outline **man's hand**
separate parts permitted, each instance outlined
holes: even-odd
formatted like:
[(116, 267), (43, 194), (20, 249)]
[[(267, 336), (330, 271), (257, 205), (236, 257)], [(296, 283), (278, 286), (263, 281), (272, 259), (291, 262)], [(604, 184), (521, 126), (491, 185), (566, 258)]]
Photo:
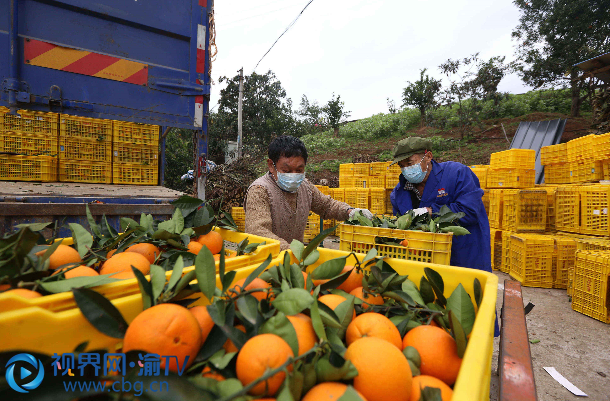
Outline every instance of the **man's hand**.
[(413, 213), (415, 217), (422, 215), (426, 213), (431, 213), (431, 209), (430, 208), (422, 207), (420, 208), (413, 209)]
[(367, 209), (363, 209), (355, 208), (350, 210), (348, 218), (351, 219), (359, 212), (362, 212), (363, 215), (370, 220), (374, 219), (373, 218), (373, 214)]

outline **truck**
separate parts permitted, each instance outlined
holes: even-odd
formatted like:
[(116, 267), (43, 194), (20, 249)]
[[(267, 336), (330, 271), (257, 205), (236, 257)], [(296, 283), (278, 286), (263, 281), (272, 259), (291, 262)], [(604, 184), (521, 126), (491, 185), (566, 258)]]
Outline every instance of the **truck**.
[[(0, 181), (0, 235), (11, 231), (16, 224), (56, 220), (81, 223), (86, 220), (85, 204), (94, 216), (106, 215), (110, 224), (118, 228), (120, 216), (138, 216), (143, 212), (158, 217), (171, 215), (173, 207), (168, 203), (182, 194), (163, 187), (165, 156), (165, 137), (171, 127), (193, 130), (194, 139), (194, 173), (197, 196), (205, 200), (204, 189), (211, 76), (210, 38), (213, 28), (213, 0), (148, 0), (144, 1), (102, 0), (93, 2), (85, 0), (1, 0), (0, 5), (0, 107), (8, 108), (10, 115), (19, 115), (20, 110), (57, 113), (68, 115), (160, 126), (159, 180), (156, 186), (89, 184), (63, 182), (43, 183)], [(70, 234), (61, 227), (59, 235)]]

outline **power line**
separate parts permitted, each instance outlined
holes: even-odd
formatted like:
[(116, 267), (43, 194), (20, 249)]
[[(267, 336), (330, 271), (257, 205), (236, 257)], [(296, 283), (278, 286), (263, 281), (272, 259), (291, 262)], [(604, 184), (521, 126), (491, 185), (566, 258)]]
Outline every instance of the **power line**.
[(254, 68), (255, 71), (256, 69), (260, 63), (264, 58), (272, 49), (282, 36), (294, 25), (303, 13), (305, 10), (314, 0), (310, 0), (301, 11), (297, 16), (288, 26), (284, 31), (275, 41), (272, 45), (267, 51), (261, 58), (258, 62)]

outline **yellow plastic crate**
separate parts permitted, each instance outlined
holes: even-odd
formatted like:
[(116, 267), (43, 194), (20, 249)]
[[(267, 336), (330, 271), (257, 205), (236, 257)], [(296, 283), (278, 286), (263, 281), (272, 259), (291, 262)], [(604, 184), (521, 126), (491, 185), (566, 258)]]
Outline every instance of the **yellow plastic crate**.
[(388, 162), (387, 171), (386, 175), (392, 175), (397, 176), (401, 174), (401, 169), (398, 163), (392, 164), (391, 163), (393, 162)]
[(584, 237), (580, 238), (575, 238), (577, 249), (579, 251), (593, 251), (597, 250), (604, 251), (610, 251), (610, 239), (601, 237)]
[(383, 215), (386, 211), (386, 192), (385, 188), (370, 188), (370, 205), (369, 210), (374, 214)]
[(580, 188), (581, 204), (581, 214), (580, 233), (584, 234), (610, 236), (610, 222), (609, 218), (610, 200), (610, 186), (606, 185), (589, 185)]
[(102, 183), (108, 184), (112, 182), (112, 166), (110, 162), (95, 162), (85, 161), (59, 160), (59, 181), (64, 182)]
[(547, 192), (544, 190), (504, 190), (503, 195), (503, 211), (502, 226), (504, 229), (516, 232), (544, 232), (547, 224)]
[(502, 221), (504, 213), (503, 210), (503, 190), (497, 189), (492, 189), (488, 191), (489, 195), (489, 201), (488, 216), (490, 227), (498, 229), (502, 229), (503, 226)]
[(94, 162), (112, 162), (112, 141), (103, 141), (91, 140), (75, 137), (59, 137), (59, 158), (71, 161), (78, 160), (84, 160)]
[(38, 135), (19, 132), (4, 132), (0, 131), (0, 153), (12, 153), (20, 155), (35, 156), (41, 155), (57, 157), (58, 151), (58, 142), (56, 136), (46, 135)]
[(388, 189), (392, 189), (396, 187), (399, 183), (399, 175), (389, 174), (389, 172), (386, 176), (386, 182), (385, 187)]
[(33, 181), (50, 182), (57, 181), (57, 159), (49, 156), (20, 156), (4, 155), (0, 154), (0, 180), (21, 181)]
[(369, 188), (358, 188), (357, 191), (356, 203), (352, 205), (351, 203), (350, 206), (363, 209), (368, 209), (370, 206), (369, 202), (370, 190)]
[(324, 195), (330, 195), (330, 188), (328, 186), (316, 185), (314, 186)]
[(491, 190), (485, 189), (482, 197), (482, 201), (484, 205), (485, 210), (487, 215), (489, 215), (490, 203), (489, 191)]
[(393, 215), (393, 207), (391, 203), (391, 194), (393, 190), (394, 189), (386, 189), (386, 211), (385, 213), (391, 216)]
[(603, 179), (603, 167), (602, 162), (598, 161), (587, 160), (587, 161), (570, 162), (569, 167), (570, 183), (579, 183), (594, 182)]
[(529, 149), (508, 149), (510, 150), (492, 153), (490, 157), (490, 167), (493, 169), (535, 169), (535, 162), (536, 154), (535, 150)]
[(581, 160), (593, 160), (594, 158), (593, 140), (596, 135), (588, 135), (583, 137), (577, 138), (567, 142), (567, 159), (569, 162), (573, 162)]
[(385, 189), (386, 185), (386, 178), (385, 173), (384, 175), (370, 176), (368, 178), (368, 188), (378, 188)]
[(595, 160), (606, 160), (610, 159), (610, 133), (607, 133), (599, 135), (595, 135), (592, 140), (593, 156)]
[(476, 175), (479, 181), (480, 187), (481, 188), (483, 189), (487, 187), (487, 168), (475, 168), (471, 167), (471, 171)]
[(553, 288), (567, 289), (568, 287), (570, 272), (573, 272), (575, 264), (576, 250), (576, 243), (575, 239), (566, 237), (556, 236), (554, 237), (555, 245), (555, 251), (553, 259), (553, 276), (554, 280), (553, 284)]
[(118, 142), (113, 144), (113, 157), (112, 159), (113, 163), (132, 164), (147, 166), (158, 166), (158, 155), (159, 151), (158, 146), (134, 145)]
[(368, 180), (369, 176), (363, 176), (357, 175), (359, 176), (344, 177), (346, 176), (340, 177), (340, 187), (345, 188), (368, 188)]
[(50, 136), (51, 137), (57, 137), (58, 133), (58, 127), (59, 115), (55, 113), (51, 113), (25, 110), (18, 110), (17, 115), (9, 115), (9, 108), (0, 108), (0, 132), (19, 132), (24, 134)]
[(510, 245), (511, 241), (510, 240), (513, 233), (509, 231), (502, 231), (502, 257), (501, 264), (499, 270), (505, 273), (510, 273), (511, 257), (510, 249)]
[(538, 186), (536, 187), (546, 191), (547, 195), (547, 214), (546, 231), (556, 231), (555, 220), (555, 193), (557, 187), (553, 186), (549, 186), (543, 185), (545, 186)]
[(84, 117), (73, 116), (62, 114), (60, 117), (60, 136), (67, 137), (80, 138), (103, 141), (110, 141), (112, 138), (112, 130), (113, 124), (112, 120), (107, 120)]
[(148, 185), (158, 185), (158, 166), (153, 166), (149, 167), (140, 165), (130, 164), (124, 164), (114, 163), (113, 166), (112, 180), (114, 184)]
[(345, 202), (345, 188), (330, 188), (330, 193), (332, 198), (338, 201)]
[(308, 243), (320, 233), (320, 216), (314, 213), (310, 212), (308, 218), (304, 235), (304, 243)]
[(490, 231), (491, 260), (491, 265), (493, 270), (500, 270), (502, 263), (502, 230), (491, 228)]
[(355, 178), (352, 176), (340, 176), (339, 180), (339, 184), (341, 188), (354, 188), (355, 186)]
[(570, 163), (558, 163), (544, 166), (544, 178), (546, 184), (569, 184), (571, 180), (570, 177)]
[(159, 126), (155, 125), (143, 124), (129, 122), (115, 121), (113, 123), (113, 142), (120, 143), (154, 146), (158, 146), (159, 142)]
[(370, 163), (370, 175), (373, 176), (377, 176), (381, 175), (385, 176), (387, 170), (388, 164), (387, 162), (374, 162)]
[(369, 176), (370, 174), (370, 163), (354, 163), (353, 166), (353, 173), (354, 175)]
[(574, 276), (574, 285), (572, 299), (572, 309), (591, 317), (606, 323), (610, 323), (610, 315), (608, 311), (608, 307), (610, 299), (609, 287), (610, 275), (610, 252), (590, 251), (577, 252)]
[[(341, 227), (340, 244), (340, 250), (352, 252), (350, 251), (365, 253), (371, 249), (376, 248), (380, 256), (419, 261), (431, 263), (444, 264), (450, 264), (452, 238), (452, 234), (438, 233), (428, 233), (424, 232), (349, 225), (345, 224)], [(408, 247), (380, 244), (375, 244), (375, 237), (386, 237), (401, 240), (408, 239)]]
[(524, 188), (533, 187), (535, 184), (535, 170), (531, 169), (513, 168), (508, 169), (502, 168), (490, 168), (487, 172), (487, 188)]
[(568, 144), (564, 143), (559, 144), (541, 147), (540, 154), (541, 165), (547, 166), (552, 164), (563, 163), (567, 160), (567, 145)]
[(354, 172), (353, 173), (353, 168), (354, 164), (353, 163), (349, 163), (347, 164), (340, 164), (339, 169), (340, 177), (343, 176), (353, 176)]
[(581, 194), (578, 186), (560, 186), (556, 188), (555, 199), (555, 226), (558, 231), (566, 231), (576, 233), (580, 233), (580, 198)]
[(521, 283), (523, 286), (547, 288), (553, 288), (553, 259), (555, 243), (552, 237), (534, 234), (512, 234), (510, 238), (510, 276)]
[[(234, 253), (233, 248), (237, 249), (237, 244), (247, 238), (250, 243), (265, 243), (265, 245), (260, 245), (254, 253), (248, 255), (236, 256), (225, 259), (225, 271), (235, 270), (256, 263), (261, 263), (270, 255), (275, 258), (280, 252), (280, 241), (250, 234), (240, 233), (215, 227), (215, 231), (220, 233), (225, 243), (225, 248), (230, 253)], [(3, 313), (9, 311), (33, 307), (44, 309), (55, 312), (76, 308), (72, 293), (64, 292), (31, 299), (23, 298), (10, 293), (0, 293), (0, 320)], [(119, 281), (95, 287), (95, 291), (110, 299), (115, 299), (139, 293), (139, 286), (136, 278)], [(194, 270), (194, 265), (183, 268), (183, 275)], [(72, 244), (72, 238), (67, 238), (63, 243), (68, 245)], [(166, 275), (168, 280), (171, 275), (170, 270)], [(219, 263), (217, 260), (216, 266), (218, 270)]]
[(356, 188), (345, 188), (344, 195), (344, 202), (353, 207), (356, 207), (354, 206), (356, 203), (357, 199), (358, 189)]
[(245, 232), (245, 212), (243, 207), (232, 207), (231, 214), (232, 217), (238, 228), (241, 232)]

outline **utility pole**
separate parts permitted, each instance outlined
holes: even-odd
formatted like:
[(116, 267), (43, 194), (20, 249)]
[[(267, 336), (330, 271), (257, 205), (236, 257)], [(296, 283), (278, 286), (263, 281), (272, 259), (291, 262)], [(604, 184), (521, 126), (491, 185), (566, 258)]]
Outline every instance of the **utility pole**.
[(244, 81), (243, 72), (243, 66), (239, 71), (240, 75), (239, 82), (239, 86), (238, 109), (238, 140), (237, 138), (238, 146), (238, 158), (242, 158), (242, 145), (243, 139), (242, 126), (242, 122), (243, 90), (243, 79)]

